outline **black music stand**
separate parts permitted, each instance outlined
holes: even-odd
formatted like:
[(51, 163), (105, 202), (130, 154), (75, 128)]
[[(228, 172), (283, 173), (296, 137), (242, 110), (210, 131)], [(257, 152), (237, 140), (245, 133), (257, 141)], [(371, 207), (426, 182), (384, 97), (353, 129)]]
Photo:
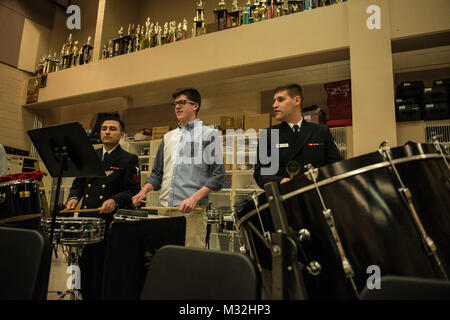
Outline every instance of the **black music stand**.
[(61, 184), (63, 177), (98, 177), (105, 176), (101, 161), (89, 140), (81, 124), (77, 122), (70, 123), (31, 130), (27, 132), (51, 176), (58, 178), (54, 201), (54, 205), (52, 215), (51, 229), (49, 237), (50, 244), (53, 244), (53, 239), (55, 223), (58, 209), (58, 202)]

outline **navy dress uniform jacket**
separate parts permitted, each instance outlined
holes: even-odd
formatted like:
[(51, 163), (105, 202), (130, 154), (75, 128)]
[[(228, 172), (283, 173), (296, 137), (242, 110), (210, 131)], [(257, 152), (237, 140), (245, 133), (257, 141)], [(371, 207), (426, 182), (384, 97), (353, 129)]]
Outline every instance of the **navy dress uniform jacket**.
[[(83, 201), (81, 205), (81, 209), (91, 209), (101, 207), (102, 203), (109, 199), (113, 199), (117, 202), (118, 208), (132, 209), (131, 198), (140, 191), (140, 180), (138, 172), (138, 157), (134, 154), (129, 153), (122, 149), (119, 144), (102, 164), (107, 176), (105, 177), (76, 178), (73, 183), (70, 191), (69, 198), (75, 197), (79, 200), (84, 197)], [(102, 148), (95, 150), (101, 159), (102, 157)]]
[[(140, 192), (140, 178), (138, 172), (138, 157), (123, 150), (119, 144), (102, 163), (104, 171), (107, 175), (106, 177), (84, 178), (77, 178), (74, 181), (68, 198), (75, 197), (79, 200), (84, 197), (81, 207), (83, 209), (93, 209), (101, 207), (102, 203), (109, 199), (114, 199), (118, 204), (117, 208), (132, 209), (131, 197)], [(105, 226), (104, 241), (92, 244), (86, 245), (79, 260), (79, 264), (81, 272), (81, 286), (80, 290), (84, 299), (89, 300), (95, 300), (102, 299), (103, 295), (103, 282), (109, 226), (113, 219), (113, 213), (108, 214), (90, 213), (80, 213), (80, 216), (101, 218), (105, 220)], [(96, 150), (99, 158), (102, 158), (102, 148)]]
[(279, 182), (284, 178), (289, 178), (286, 168), (289, 161), (294, 160), (298, 162), (302, 173), (306, 171), (304, 165), (311, 164), (317, 168), (343, 159), (328, 127), (327, 126), (308, 122), (303, 119), (299, 133), (294, 133), (290, 126), (285, 122), (270, 127), (267, 131), (268, 139), (267, 155), (270, 155), (271, 133), (271, 129), (279, 129), (279, 142), (276, 142), (279, 153), (279, 162), (278, 171), (273, 175), (261, 175), (261, 167), (269, 167), (271, 163), (263, 165), (260, 161), (259, 146), (258, 147), (257, 162), (255, 166), (254, 175), (254, 179), (261, 188), (264, 188), (264, 184), (273, 181)]

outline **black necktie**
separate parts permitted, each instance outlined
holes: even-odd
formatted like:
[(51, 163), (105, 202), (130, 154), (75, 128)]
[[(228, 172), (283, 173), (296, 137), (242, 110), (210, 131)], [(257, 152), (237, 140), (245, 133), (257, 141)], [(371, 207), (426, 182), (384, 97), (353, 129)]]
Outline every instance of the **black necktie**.
[(103, 161), (106, 161), (108, 159), (109, 153), (107, 152), (106, 151), (103, 157)]
[(300, 133), (300, 128), (296, 123), (293, 127), (294, 134), (295, 133), (297, 134)]

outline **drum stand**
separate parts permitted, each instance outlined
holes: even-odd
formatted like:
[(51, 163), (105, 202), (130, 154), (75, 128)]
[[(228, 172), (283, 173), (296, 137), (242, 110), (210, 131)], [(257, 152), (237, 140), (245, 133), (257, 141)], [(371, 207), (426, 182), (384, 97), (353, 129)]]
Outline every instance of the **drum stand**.
[(68, 267), (72, 266), (71, 270), (72, 274), (70, 277), (72, 281), (71, 280), (70, 286), (71, 287), (67, 286), (69, 289), (62, 293), (60, 293), (59, 299), (62, 300), (66, 295), (70, 295), (70, 300), (83, 300), (82, 296), (79, 290), (80, 286), (80, 281), (81, 277), (79, 265), (79, 260), (81, 256), (82, 252), (84, 248), (84, 245), (62, 245), (63, 252), (65, 256)]
[(293, 273), (295, 287), (293, 288), (295, 297), (290, 298), (302, 300), (308, 299), (301, 271), (301, 266), (297, 258), (297, 245), (290, 232), (284, 208), (278, 186), (276, 182), (270, 182), (264, 185), (273, 222), (275, 231), (270, 236), (270, 241), (272, 260), (272, 274), (271, 278), (272, 284), (272, 295), (271, 299), (280, 300), (284, 300), (289, 297), (289, 289), (288, 272)]

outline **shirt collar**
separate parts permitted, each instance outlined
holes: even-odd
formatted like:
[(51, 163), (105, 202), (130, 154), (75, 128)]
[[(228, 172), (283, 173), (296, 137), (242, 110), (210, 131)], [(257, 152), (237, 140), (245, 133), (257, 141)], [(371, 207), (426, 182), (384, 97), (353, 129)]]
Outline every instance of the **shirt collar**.
[[(184, 128), (187, 130), (192, 130), (195, 126), (196, 125), (201, 121), (197, 118), (187, 123)], [(179, 124), (181, 123), (178, 123), (178, 127), (179, 129), (183, 129), (183, 127)]]
[(112, 149), (108, 151), (106, 151), (105, 147), (103, 145), (102, 157), (103, 159), (104, 154), (107, 152), (110, 154), (120, 145), (118, 144), (117, 146)]
[(293, 131), (293, 126), (296, 125), (300, 126), (298, 127), (301, 128), (301, 124), (302, 124), (303, 119), (302, 117), (298, 123), (287, 123)]

